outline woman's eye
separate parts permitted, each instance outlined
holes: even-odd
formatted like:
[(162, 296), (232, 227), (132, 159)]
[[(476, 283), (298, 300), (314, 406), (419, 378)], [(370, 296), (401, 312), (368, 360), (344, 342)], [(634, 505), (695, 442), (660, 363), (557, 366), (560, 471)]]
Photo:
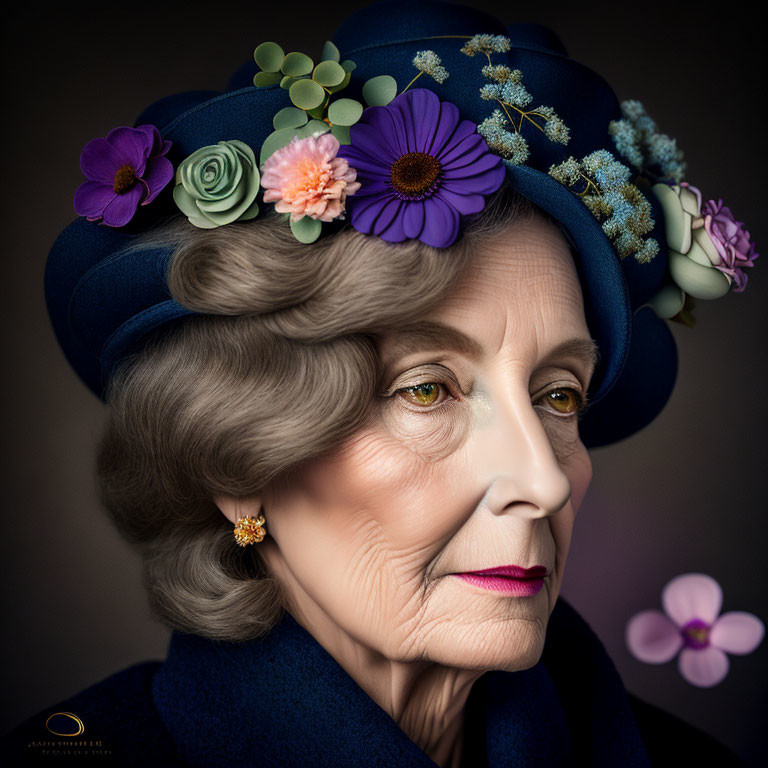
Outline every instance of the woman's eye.
[(585, 408), (585, 400), (579, 391), (571, 388), (558, 388), (550, 391), (543, 396), (538, 402), (545, 400), (558, 412), (568, 415), (576, 415)]
[[(451, 399), (448, 389), (444, 384), (437, 382), (427, 382), (420, 384), (398, 389), (395, 393), (401, 397), (408, 403), (425, 410)], [(546, 401), (550, 408), (566, 416), (579, 415), (586, 407), (586, 399), (578, 390), (567, 387), (561, 387), (549, 391), (537, 400), (536, 404)]]
[[(420, 407), (429, 407), (445, 399), (445, 386), (436, 382), (426, 382), (421, 384), (399, 389), (396, 392), (408, 402)], [(440, 399), (441, 393), (443, 393), (444, 397)]]

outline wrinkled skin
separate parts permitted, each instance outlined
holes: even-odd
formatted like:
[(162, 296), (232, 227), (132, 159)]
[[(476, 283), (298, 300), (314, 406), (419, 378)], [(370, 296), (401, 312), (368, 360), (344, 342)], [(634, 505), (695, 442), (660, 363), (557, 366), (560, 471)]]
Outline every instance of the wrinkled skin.
[[(594, 363), (585, 355), (549, 357), (550, 350), (568, 339), (590, 340), (579, 282), (567, 242), (555, 226), (539, 217), (516, 224), (474, 260), (470, 271), (440, 308), (423, 318), (459, 330), (482, 346), (479, 360), (444, 346), (436, 348), (422, 344), (403, 351), (401, 334), (382, 334), (378, 345), (386, 371), (376, 418), (330, 454), (305, 465), (297, 476), (253, 499), (216, 498), (219, 508), (232, 521), (263, 508), (270, 536), (258, 545), (269, 571), (287, 588), (292, 614), (397, 723), (440, 766), (458, 766), (461, 757), (463, 708), (473, 683), (486, 669), (521, 670), (535, 665), (542, 654), (548, 619), (560, 591), (576, 513), (591, 481), (591, 462), (577, 432), (578, 393), (586, 393)], [(474, 586), (450, 574), (510, 564), (548, 568), (543, 588), (533, 597), (511, 597)], [(433, 382), (440, 386), (406, 390)]]

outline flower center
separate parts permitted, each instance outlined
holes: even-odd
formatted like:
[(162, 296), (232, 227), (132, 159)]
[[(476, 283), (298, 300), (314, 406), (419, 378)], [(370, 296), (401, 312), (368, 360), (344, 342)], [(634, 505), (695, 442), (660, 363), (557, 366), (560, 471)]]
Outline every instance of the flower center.
[(710, 629), (709, 625), (699, 619), (693, 619), (682, 628), (682, 634), (686, 647), (697, 649), (706, 648), (709, 644), (709, 639)]
[(422, 199), (432, 193), (439, 175), (441, 167), (437, 159), (428, 154), (420, 152), (412, 152), (402, 156), (396, 160), (391, 169), (391, 182), (398, 194), (407, 199)]
[(217, 164), (213, 161), (211, 161), (203, 168), (201, 176), (204, 184), (209, 184), (215, 181), (218, 175), (218, 169)]
[(113, 184), (114, 193), (121, 194), (128, 192), (135, 184), (137, 179), (133, 168), (128, 165), (123, 165), (116, 171)]
[(330, 163), (315, 163), (311, 158), (302, 158), (296, 165), (293, 173), (288, 181), (282, 188), (282, 193), (284, 200), (291, 202), (300, 198), (322, 194), (333, 177), (333, 171)]

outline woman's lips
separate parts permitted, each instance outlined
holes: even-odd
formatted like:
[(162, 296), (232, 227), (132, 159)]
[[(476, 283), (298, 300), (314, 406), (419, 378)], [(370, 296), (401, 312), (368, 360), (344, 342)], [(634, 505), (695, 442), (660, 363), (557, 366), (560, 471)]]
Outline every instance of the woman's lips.
[(514, 565), (503, 566), (468, 572), (474, 574), (482, 576), (502, 576), (519, 579), (542, 578), (547, 575), (547, 569), (543, 566), (538, 565), (528, 568), (524, 568)]
[(543, 580), (547, 573), (547, 569), (541, 565), (525, 569), (518, 566), (510, 565), (470, 572), (453, 574), (473, 585), (497, 592), (517, 597), (532, 596), (539, 592), (543, 585)]

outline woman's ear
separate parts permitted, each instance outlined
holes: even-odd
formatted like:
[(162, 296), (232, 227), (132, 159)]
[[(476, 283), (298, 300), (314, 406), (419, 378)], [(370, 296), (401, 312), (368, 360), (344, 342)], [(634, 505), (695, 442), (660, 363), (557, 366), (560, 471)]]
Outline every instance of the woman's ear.
[(250, 516), (256, 517), (260, 514), (262, 506), (262, 501), (261, 496), (254, 497), (242, 498), (231, 496), (216, 496), (213, 500), (216, 505), (228, 520), (234, 525), (239, 518)]

